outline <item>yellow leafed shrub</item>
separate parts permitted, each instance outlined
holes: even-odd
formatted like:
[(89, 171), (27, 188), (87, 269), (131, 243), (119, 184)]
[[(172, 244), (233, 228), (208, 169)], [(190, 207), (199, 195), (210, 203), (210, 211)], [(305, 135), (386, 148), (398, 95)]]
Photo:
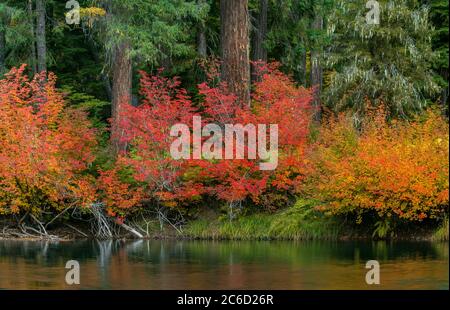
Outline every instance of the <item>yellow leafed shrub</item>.
[(363, 214), (369, 212), (377, 214), (381, 218), (401, 219), (411, 221), (420, 221), (427, 218), (440, 219), (445, 214), (449, 201), (449, 132), (448, 122), (436, 112), (430, 111), (411, 121), (396, 121), (386, 122), (386, 116), (383, 109), (371, 112), (364, 126), (359, 130), (354, 128), (352, 120), (343, 114), (323, 124), (320, 137), (313, 152), (309, 184), (311, 193), (323, 203), (319, 209), (332, 214), (354, 213), (360, 219)]

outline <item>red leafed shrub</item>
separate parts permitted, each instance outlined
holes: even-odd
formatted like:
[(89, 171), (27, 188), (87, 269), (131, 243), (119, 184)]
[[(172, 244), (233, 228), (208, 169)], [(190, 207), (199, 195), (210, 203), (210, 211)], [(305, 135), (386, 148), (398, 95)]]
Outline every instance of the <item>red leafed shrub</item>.
[[(309, 103), (312, 98), (311, 91), (296, 87), (291, 79), (278, 71), (276, 64), (265, 69), (261, 81), (254, 85), (254, 94), (251, 108), (238, 106), (235, 95), (226, 92), (226, 85), (220, 83), (216, 86), (210, 86), (206, 83), (199, 84), (199, 93), (203, 100), (198, 104), (194, 105), (184, 89), (180, 88), (178, 78), (168, 79), (157, 75), (152, 77), (142, 72), (141, 87), (142, 103), (136, 107), (126, 104), (120, 117), (121, 140), (129, 146), (126, 152), (120, 154), (118, 162), (131, 169), (132, 181), (122, 178), (123, 182), (134, 183), (133, 188), (142, 188), (142, 198), (169, 207), (180, 207), (198, 202), (205, 196), (215, 197), (225, 202), (232, 203), (250, 201), (257, 205), (272, 206), (271, 200), (274, 193), (283, 196), (294, 191), (303, 178), (304, 157), (310, 120), (310, 112)], [(260, 171), (258, 159), (220, 159), (208, 160), (204, 159), (174, 160), (170, 154), (170, 146), (174, 139), (170, 134), (171, 126), (177, 123), (187, 124), (192, 131), (193, 115), (201, 115), (202, 125), (213, 123), (222, 126), (226, 124), (259, 125), (279, 124), (279, 153), (278, 168), (272, 171)], [(110, 199), (108, 203), (110, 207), (121, 208), (121, 203)]]
[(342, 115), (323, 124), (321, 136), (313, 157), (313, 172), (311, 173), (312, 191), (317, 198), (325, 203), (319, 208), (333, 214), (353, 214), (358, 216), (359, 220), (363, 219), (365, 214), (375, 214), (377, 219), (390, 220), (401, 219), (409, 221), (421, 221), (428, 218), (442, 218), (448, 206), (449, 198), (449, 145), (448, 122), (437, 113), (430, 111), (410, 122), (396, 121), (386, 122), (386, 115), (382, 109), (369, 114), (369, 120), (360, 133), (353, 127), (351, 119)]
[(215, 180), (208, 189), (208, 193), (214, 193), (220, 198), (228, 202), (239, 201), (249, 198), (256, 204), (272, 211), (287, 204), (290, 196), (302, 182), (304, 177), (304, 162), (311, 117), (311, 110), (310, 103), (312, 99), (311, 90), (296, 87), (292, 79), (277, 69), (279, 64), (273, 63), (266, 66), (258, 66), (262, 74), (260, 82), (255, 82), (251, 108), (238, 106), (233, 95), (226, 92), (226, 85), (222, 85), (212, 88), (205, 83), (199, 86), (200, 92), (205, 98), (203, 105), (207, 122), (222, 124), (227, 123), (244, 125), (249, 124), (278, 124), (278, 167), (272, 171), (259, 171), (258, 160), (223, 160), (219, 162), (203, 162), (203, 174), (208, 175), (210, 180)]
[[(104, 201), (109, 209), (119, 213), (123, 213), (132, 206), (138, 204), (140, 199), (151, 200), (166, 206), (172, 207), (187, 200), (194, 199), (202, 193), (198, 187), (182, 181), (182, 176), (186, 169), (186, 162), (175, 160), (170, 156), (170, 146), (173, 139), (170, 135), (171, 126), (177, 123), (184, 123), (191, 127), (194, 110), (184, 88), (180, 88), (180, 82), (177, 78), (169, 79), (160, 75), (150, 76), (141, 71), (141, 88), (140, 93), (143, 99), (138, 108), (124, 103), (117, 126), (121, 129), (120, 142), (128, 145), (127, 151), (119, 153), (114, 171), (103, 172), (99, 180), (99, 188), (103, 193)], [(114, 191), (115, 186), (120, 189), (120, 193)], [(129, 191), (129, 195), (120, 195)]]
[(291, 191), (295, 189), (300, 185), (304, 178), (305, 154), (307, 147), (307, 138), (309, 133), (312, 110), (310, 103), (312, 100), (312, 94), (311, 90), (302, 88), (297, 88), (289, 77), (285, 75), (277, 69), (278, 64), (272, 64), (263, 72), (269, 72), (264, 74), (261, 81), (255, 85), (253, 122), (260, 123), (271, 123), (278, 124), (279, 130), (279, 164), (270, 179), (271, 186), (278, 191)]
[(84, 112), (66, 107), (62, 96), (55, 88), (56, 77), (50, 72), (47, 79), (44, 74), (38, 75), (31, 81), (24, 73), (25, 65), (17, 69), (12, 69), (0, 82), (0, 213), (38, 212), (47, 208), (59, 208), (68, 203), (77, 203), (83, 205), (93, 201), (95, 192), (91, 178), (82, 173), (93, 160), (92, 148), (96, 145), (95, 134)]
[[(139, 204), (142, 199), (142, 188), (135, 188), (121, 178), (121, 171), (122, 173), (122, 178), (124, 174), (121, 170), (122, 166), (118, 163), (113, 169), (106, 171), (101, 171), (98, 180), (98, 190), (102, 193), (101, 198), (106, 205), (106, 210), (109, 216), (117, 216), (118, 211), (121, 213), (126, 210)], [(120, 209), (116, 207), (120, 205)]]

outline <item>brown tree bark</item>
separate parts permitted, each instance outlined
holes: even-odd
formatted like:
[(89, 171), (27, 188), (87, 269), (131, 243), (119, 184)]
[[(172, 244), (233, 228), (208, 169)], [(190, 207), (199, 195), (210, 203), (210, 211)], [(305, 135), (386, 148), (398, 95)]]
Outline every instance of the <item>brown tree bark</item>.
[[(320, 100), (323, 84), (323, 71), (322, 67), (320, 63), (321, 51), (316, 48), (311, 49), (310, 62), (311, 60), (310, 78), (311, 86), (315, 88), (315, 92), (314, 96), (313, 105), (315, 109), (315, 117), (314, 115), (315, 120), (320, 121), (321, 117), (321, 100)], [(313, 22), (312, 27), (314, 30), (319, 31), (323, 29), (323, 17), (319, 14), (317, 14)]]
[(30, 55), (30, 68), (32, 72), (33, 76), (37, 71), (37, 63), (36, 54), (35, 33), (35, 19), (33, 9), (33, 0), (28, 0), (27, 7), (29, 22), (31, 38)]
[[(89, 50), (95, 62), (99, 63), (103, 62), (100, 56), (100, 51), (101, 51), (94, 40), (92, 36), (88, 36), (87, 40), (88, 44)], [(106, 96), (108, 100), (108, 101), (112, 101), (112, 88), (110, 79), (108, 74), (102, 70), (102, 72), (100, 73), (104, 88)]]
[[(263, 45), (267, 35), (267, 22), (268, 4), (268, 0), (260, 0), (258, 13), (256, 17), (256, 24), (255, 30), (253, 34), (252, 41), (252, 61), (257, 62), (267, 62), (267, 52)], [(252, 82), (260, 81), (260, 73), (254, 66), (251, 66), (252, 76)]]
[(6, 56), (6, 35), (5, 26), (1, 24), (3, 23), (0, 19), (0, 79), (2, 75), (6, 70), (5, 58)]
[(197, 51), (199, 55), (200, 56), (204, 58), (207, 57), (207, 50), (206, 35), (204, 30), (204, 26), (200, 26), (199, 29), (200, 27), (197, 37)]
[(263, 45), (265, 39), (267, 35), (267, 22), (268, 4), (268, 0), (260, 0), (260, 4), (259, 11), (257, 18), (256, 27), (253, 38), (252, 55), (252, 60), (257, 61), (262, 61), (267, 62), (267, 52)]
[(130, 44), (125, 41), (116, 46), (114, 53), (113, 75), (112, 98), (112, 118), (113, 122), (112, 126), (113, 130), (113, 137), (112, 142), (113, 148), (116, 153), (126, 148), (126, 145), (120, 142), (121, 130), (119, 125), (121, 108), (124, 104), (131, 103), (132, 75), (132, 62), (129, 54), (130, 52)]
[(46, 60), (46, 56), (47, 52), (46, 47), (46, 35), (45, 31), (46, 23), (46, 17), (45, 0), (36, 0), (37, 25), (36, 28), (36, 36), (37, 58), (37, 68), (38, 72), (47, 71)]
[[(298, 74), (298, 79), (303, 85), (307, 85), (308, 81), (307, 72), (307, 53), (306, 49), (304, 50), (303, 50), (300, 57), (301, 57), (301, 70)], [(303, 46), (307, 46), (304, 44), (304, 40), (302, 39)]]
[[(205, 29), (205, 25), (203, 21), (202, 20), (199, 24), (198, 28), (197, 39), (197, 51), (199, 55), (203, 58), (207, 57), (207, 45)], [(197, 0), (198, 5), (203, 5), (205, 2), (205, 0)]]
[[(449, 86), (448, 86), (444, 88), (441, 93), (441, 99), (440, 97), (441, 103), (444, 107), (443, 111), (447, 111), (448, 114), (448, 109), (445, 109), (445, 106), (448, 105), (449, 91)], [(444, 79), (448, 81), (449, 75), (448, 69), (446, 69), (441, 71), (441, 76), (445, 78)]]
[(221, 29), (221, 48), (222, 60), (221, 77), (223, 81), (227, 83), (229, 91), (233, 93), (237, 96), (239, 105), (250, 105), (250, 72), (249, 49), (249, 25), (248, 0), (220, 0), (220, 7)]

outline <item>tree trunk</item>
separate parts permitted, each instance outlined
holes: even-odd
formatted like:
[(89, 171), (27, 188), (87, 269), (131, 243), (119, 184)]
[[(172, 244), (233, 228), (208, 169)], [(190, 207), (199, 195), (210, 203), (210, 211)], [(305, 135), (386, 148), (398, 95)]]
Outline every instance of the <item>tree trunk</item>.
[(6, 56), (6, 29), (2, 23), (3, 23), (0, 19), (0, 79), (6, 70), (5, 58)]
[(262, 61), (267, 62), (267, 52), (263, 45), (265, 39), (267, 34), (267, 20), (268, 4), (268, 0), (260, 0), (259, 12), (257, 17), (256, 28), (253, 38), (253, 51), (252, 60), (257, 61)]
[(221, 35), (222, 67), (221, 72), (222, 80), (227, 83), (229, 91), (235, 94), (240, 105), (250, 105), (250, 73), (249, 50), (249, 27), (248, 0), (220, 0)]
[(34, 30), (35, 21), (33, 9), (33, 4), (32, 0), (28, 0), (27, 8), (29, 20), (31, 38), (30, 55), (30, 68), (32, 72), (32, 75), (36, 74), (37, 72), (36, 47), (35, 40), (35, 28)]
[[(267, 20), (268, 4), (268, 0), (260, 0), (259, 12), (256, 18), (256, 28), (253, 35), (252, 44), (252, 60), (256, 62), (267, 62), (267, 52), (263, 45), (267, 35)], [(252, 82), (259, 81), (261, 72), (255, 68), (254, 64), (251, 68), (252, 68)]]
[(203, 57), (201, 58), (206, 58), (207, 56), (207, 47), (205, 30), (203, 25), (202, 24), (199, 28), (199, 31), (197, 37), (197, 48), (199, 56)]
[(45, 34), (46, 19), (45, 0), (36, 0), (37, 25), (36, 30), (36, 35), (37, 57), (37, 68), (38, 72), (47, 71), (46, 60), (46, 32)]
[[(197, 39), (197, 51), (200, 57), (205, 58), (207, 57), (207, 44), (206, 39), (205, 26), (204, 21), (201, 21), (198, 28)], [(200, 5), (203, 5), (205, 2), (205, 0), (199, 0), (196, 2)]]
[(120, 119), (119, 118), (122, 106), (127, 103), (131, 103), (132, 73), (132, 64), (130, 56), (130, 44), (125, 41), (116, 46), (114, 54), (113, 76), (112, 97), (112, 118), (113, 122), (112, 126), (113, 130), (113, 137), (112, 142), (113, 148), (116, 153), (126, 148), (126, 145), (120, 142), (121, 130), (119, 124)]
[[(320, 121), (321, 117), (321, 102), (320, 100), (323, 83), (322, 82), (323, 70), (320, 64), (321, 51), (317, 46), (311, 50), (310, 61), (311, 61), (310, 78), (311, 86), (315, 88), (315, 92), (314, 96), (313, 105), (315, 109), (315, 120)], [(321, 31), (323, 28), (323, 17), (319, 14), (317, 14), (313, 22), (312, 28), (316, 31)]]
[[(448, 109), (445, 109), (445, 106), (449, 107), (448, 106), (449, 90), (449, 86), (447, 85), (448, 86), (444, 88), (441, 93), (441, 104), (442, 104), (444, 108), (443, 110), (447, 112), (448, 115)], [(448, 81), (449, 73), (448, 74), (448, 69), (445, 69), (441, 71), (441, 75), (444, 79)]]
[[(302, 84), (306, 86), (308, 82), (307, 73), (307, 57), (308, 57), (306, 48), (305, 48), (304, 48), (301, 54), (301, 72), (298, 73), (298, 79)], [(305, 44), (303, 38), (302, 41), (302, 45), (305, 47)]]
[[(103, 60), (101, 58), (99, 54), (100, 49), (96, 44), (92, 36), (88, 36), (88, 44), (89, 50), (94, 59), (95, 63), (102, 63)], [(112, 88), (110, 79), (107, 73), (102, 70), (101, 75), (101, 77), (107, 100), (112, 102)]]

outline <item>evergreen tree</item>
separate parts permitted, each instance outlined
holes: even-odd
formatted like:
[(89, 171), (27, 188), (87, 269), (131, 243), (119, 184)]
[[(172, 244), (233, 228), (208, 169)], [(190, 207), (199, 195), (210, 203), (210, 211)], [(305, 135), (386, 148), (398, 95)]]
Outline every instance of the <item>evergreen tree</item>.
[(446, 108), (448, 111), (449, 95), (449, 86), (448, 82), (449, 76), (449, 10), (449, 4), (448, 0), (431, 0), (429, 4), (430, 6), (430, 18), (435, 28), (432, 41), (433, 47), (437, 54), (437, 58), (433, 65), (433, 69), (437, 72), (436, 81), (442, 89), (440, 96), (440, 100), (442, 104), (447, 104)]
[(427, 107), (428, 99), (440, 89), (434, 80), (431, 68), (435, 55), (431, 48), (432, 27), (428, 20), (428, 7), (420, 6), (417, 1), (399, 0), (393, 1), (379, 0), (380, 8), (379, 24), (372, 24), (365, 19), (370, 10), (366, 8), (366, 1), (351, 1), (338, 0), (329, 18), (328, 28), (332, 41), (325, 59), (329, 70), (334, 70), (330, 83), (324, 94), (324, 98), (328, 105), (336, 111), (347, 109), (353, 109), (356, 121), (366, 110), (366, 97), (375, 105), (383, 101), (388, 107), (393, 116), (406, 117)]
[(3, 1), (0, 4), (0, 75), (6, 72), (9, 68), (28, 61), (29, 53), (28, 47), (31, 43), (32, 37), (28, 30), (29, 30), (24, 3), (20, 1)]
[(36, 0), (36, 39), (37, 61), (37, 68), (38, 72), (47, 71), (47, 58), (46, 35), (46, 0)]
[[(106, 12), (106, 17), (96, 26), (97, 40), (102, 40), (108, 59), (112, 59), (112, 117), (116, 118), (119, 114), (121, 102), (132, 102), (133, 63), (139, 62), (140, 67), (150, 65), (151, 67), (158, 66), (170, 67), (174, 58), (195, 55), (195, 48), (188, 42), (190, 38), (189, 31), (192, 26), (192, 22), (201, 20), (206, 13), (207, 5), (202, 3), (190, 2), (182, 0), (153, 1), (137, 0), (127, 0), (119, 1), (103, 0), (99, 2)], [(118, 143), (113, 141), (116, 149), (122, 148)], [(98, 1), (93, 1), (94, 6)]]
[(285, 71), (292, 73), (296, 81), (304, 85), (308, 85), (307, 71), (309, 36), (309, 31), (314, 12), (314, 0), (282, 0), (280, 1), (271, 1), (268, 14), (268, 22), (269, 26), (267, 37), (265, 44), (268, 51), (268, 58), (279, 60), (282, 64)]
[(293, 74), (296, 81), (305, 86), (310, 86), (319, 84), (321, 77), (320, 54), (326, 44), (328, 39), (327, 34), (324, 28), (326, 20), (323, 17), (327, 15), (333, 5), (333, 0), (283, 0), (279, 1), (271, 1), (269, 6), (268, 19), (268, 34), (264, 44), (268, 51), (269, 59), (280, 61), (286, 71)]
[(264, 41), (266, 40), (267, 32), (267, 24), (268, 4), (268, 0), (259, 0), (258, 5), (258, 12), (255, 19), (256, 19), (253, 36), (252, 41), (252, 61), (267, 61), (267, 51), (264, 45)]
[(220, 0), (221, 36), (221, 54), (222, 68), (221, 77), (223, 81), (227, 83), (229, 90), (237, 96), (238, 100), (241, 105), (250, 105), (250, 82), (249, 27), (249, 21), (248, 0)]

